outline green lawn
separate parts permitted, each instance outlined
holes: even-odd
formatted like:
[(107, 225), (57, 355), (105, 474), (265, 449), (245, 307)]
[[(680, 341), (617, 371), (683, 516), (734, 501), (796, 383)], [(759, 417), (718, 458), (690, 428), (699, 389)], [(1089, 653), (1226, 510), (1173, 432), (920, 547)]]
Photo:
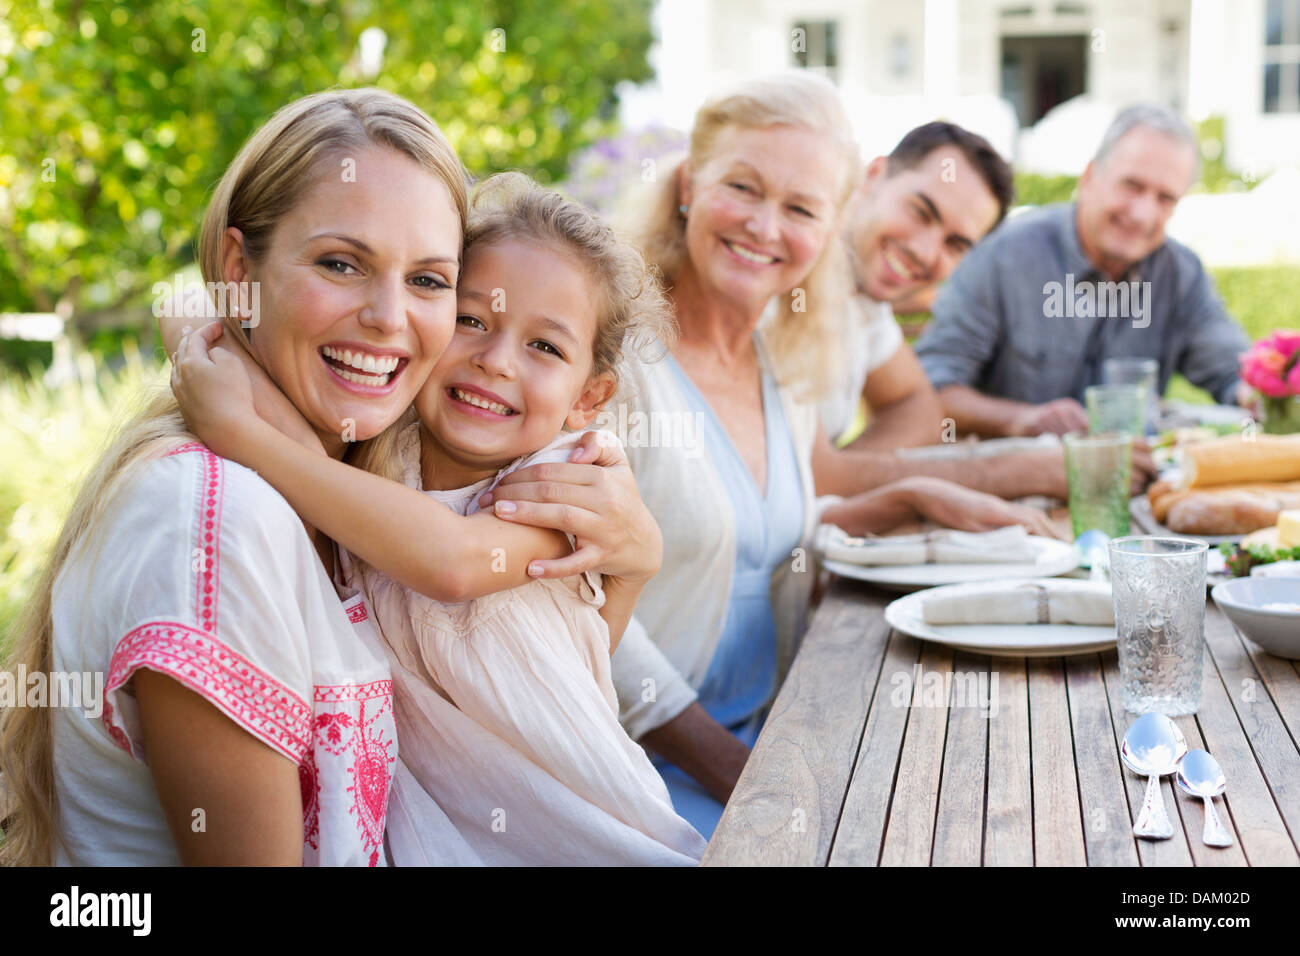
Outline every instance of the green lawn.
[[(1277, 328), (1300, 329), (1300, 268), (1275, 266), (1255, 269), (1221, 269), (1211, 270), (1226, 307), (1231, 315), (1241, 323), (1253, 342)], [(1212, 403), (1214, 399), (1206, 392), (1193, 386), (1180, 375), (1175, 375), (1168, 386), (1165, 397), (1202, 404)]]

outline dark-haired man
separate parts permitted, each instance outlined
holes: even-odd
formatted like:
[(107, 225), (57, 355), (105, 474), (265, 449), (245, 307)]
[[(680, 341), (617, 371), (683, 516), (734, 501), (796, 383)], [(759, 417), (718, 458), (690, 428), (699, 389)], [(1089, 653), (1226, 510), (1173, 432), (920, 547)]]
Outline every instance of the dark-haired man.
[(846, 213), (846, 235), (860, 292), (854, 304), (855, 315), (845, 331), (847, 387), (842, 387), (821, 406), (823, 424), (833, 441), (846, 431), (853, 422), (861, 395), (873, 415), (868, 429), (849, 447), (882, 450), (939, 442), (941, 406), (911, 348), (905, 344), (891, 308), (944, 281), (968, 250), (1004, 218), (1013, 196), (1011, 169), (984, 138), (949, 122), (930, 122), (908, 132), (889, 155), (872, 159)]
[[(906, 477), (942, 477), (1007, 499), (1040, 493), (1065, 497), (1065, 474), (1059, 448), (959, 461), (901, 458), (893, 453), (899, 447), (937, 444), (951, 437), (942, 406), (913, 351), (904, 341), (890, 306), (944, 282), (967, 252), (1002, 221), (1013, 198), (1012, 171), (985, 139), (953, 124), (933, 121), (908, 132), (888, 156), (873, 159), (846, 215), (845, 236), (852, 254), (859, 289), (841, 335), (845, 361), (845, 377), (819, 406), (824, 435), (813, 448), (813, 470), (819, 494), (848, 495)], [(862, 399), (871, 411), (870, 425), (848, 448), (837, 450), (831, 444), (851, 426)]]

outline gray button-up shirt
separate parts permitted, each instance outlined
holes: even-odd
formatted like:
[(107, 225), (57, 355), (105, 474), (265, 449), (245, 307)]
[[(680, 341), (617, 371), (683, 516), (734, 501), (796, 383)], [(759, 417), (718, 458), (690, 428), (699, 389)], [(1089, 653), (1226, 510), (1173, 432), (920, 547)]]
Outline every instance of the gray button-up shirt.
[(1119, 283), (1108, 283), (1082, 251), (1075, 226), (1075, 203), (1062, 203), (1027, 212), (1005, 223), (964, 258), (935, 301), (931, 326), (917, 344), (916, 352), (934, 387), (963, 384), (992, 395), (1038, 404), (1068, 395), (1082, 401), (1084, 387), (1100, 382), (1102, 361), (1111, 357), (1154, 358), (1159, 362), (1159, 387), (1162, 395), (1174, 371), (1213, 394), (1221, 403), (1232, 403), (1239, 376), (1238, 356), (1250, 346), (1244, 330), (1227, 314), (1210, 277), (1193, 251), (1169, 238)]

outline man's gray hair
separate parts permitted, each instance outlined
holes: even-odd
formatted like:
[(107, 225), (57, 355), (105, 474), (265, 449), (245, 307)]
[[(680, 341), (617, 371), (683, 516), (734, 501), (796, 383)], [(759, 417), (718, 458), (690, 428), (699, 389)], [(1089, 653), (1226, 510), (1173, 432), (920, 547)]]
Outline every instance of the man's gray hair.
[(1143, 127), (1155, 130), (1190, 146), (1194, 154), (1196, 166), (1193, 182), (1199, 177), (1200, 163), (1200, 149), (1196, 135), (1184, 119), (1171, 109), (1153, 104), (1136, 104), (1121, 110), (1107, 129), (1093, 158), (1094, 163), (1101, 165), (1124, 136), (1134, 128)]

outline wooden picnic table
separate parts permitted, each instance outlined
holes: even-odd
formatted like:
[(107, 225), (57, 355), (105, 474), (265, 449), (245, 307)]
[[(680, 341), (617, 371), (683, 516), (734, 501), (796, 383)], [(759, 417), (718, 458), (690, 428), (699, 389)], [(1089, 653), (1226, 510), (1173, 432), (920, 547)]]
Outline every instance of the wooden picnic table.
[[(703, 865), (927, 865), (1209, 866), (1300, 865), (1300, 663), (1271, 656), (1243, 637), (1208, 597), (1202, 703), (1197, 714), (1176, 719), (1190, 746), (1214, 754), (1227, 777), (1226, 797), (1215, 800), (1235, 843), (1227, 850), (1202, 844), (1202, 806), (1165, 777), (1161, 786), (1176, 836), (1166, 841), (1139, 840), (1131, 831), (1146, 781), (1122, 766), (1118, 745), (1132, 718), (1122, 710), (1116, 651), (1050, 658), (993, 658), (963, 653), (898, 632), (884, 622), (884, 607), (898, 595), (855, 580), (835, 578), (811, 619), (807, 634), (702, 861)], [(996, 710), (973, 705), (952, 680), (949, 698), (911, 694), (905, 689), (931, 673), (966, 675), (965, 689), (996, 676)], [(1135, 513), (1134, 533), (1150, 532)]]

